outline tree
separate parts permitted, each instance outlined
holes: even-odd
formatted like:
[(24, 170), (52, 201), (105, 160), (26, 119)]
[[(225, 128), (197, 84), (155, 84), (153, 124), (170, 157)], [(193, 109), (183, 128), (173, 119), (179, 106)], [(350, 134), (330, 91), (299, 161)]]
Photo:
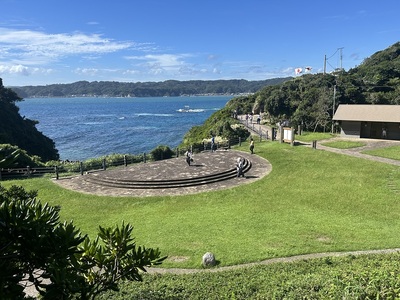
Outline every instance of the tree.
[(19, 109), (14, 102), (23, 101), (15, 92), (8, 88), (4, 87), (0, 77), (0, 144), (9, 144), (17, 146), (26, 151), (30, 156), (37, 155), (44, 161), (51, 160), (59, 160), (59, 155), (57, 149), (56, 150), (54, 141), (44, 135), (35, 127), (38, 122), (21, 116), (19, 113)]
[(100, 226), (98, 236), (92, 241), (70, 222), (61, 223), (59, 219), (60, 207), (41, 203), (36, 197), (38, 191), (26, 191), (22, 187), (12, 186), (8, 190), (0, 185), (0, 299), (21, 299), (25, 297), (21, 282), (33, 284), (43, 299), (93, 299), (102, 292), (110, 289), (117, 290), (119, 281), (123, 279), (138, 281), (142, 280), (140, 272), (146, 272), (145, 267), (161, 264), (166, 257), (161, 257), (159, 250), (137, 246), (131, 236), (133, 229), (132, 225), (122, 223), (122, 227), (104, 228)]

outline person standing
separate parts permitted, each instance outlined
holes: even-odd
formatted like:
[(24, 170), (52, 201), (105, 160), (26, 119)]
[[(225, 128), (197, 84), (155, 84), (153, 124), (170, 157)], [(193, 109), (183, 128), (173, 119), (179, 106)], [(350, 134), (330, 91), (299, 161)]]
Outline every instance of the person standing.
[(387, 131), (386, 127), (383, 127), (382, 130), (382, 138), (385, 139), (387, 138)]
[(253, 138), (251, 138), (250, 143), (250, 148), (251, 154), (254, 154), (254, 142)]
[(211, 143), (211, 152), (213, 152), (215, 147), (215, 138), (212, 134)]
[(241, 177), (240, 176), (244, 177), (243, 166), (243, 160), (240, 156), (239, 158), (238, 156), (236, 165), (237, 171), (237, 177)]
[(193, 162), (192, 153), (189, 149), (188, 149), (185, 154), (186, 158), (186, 161), (189, 166), (190, 166), (191, 162)]

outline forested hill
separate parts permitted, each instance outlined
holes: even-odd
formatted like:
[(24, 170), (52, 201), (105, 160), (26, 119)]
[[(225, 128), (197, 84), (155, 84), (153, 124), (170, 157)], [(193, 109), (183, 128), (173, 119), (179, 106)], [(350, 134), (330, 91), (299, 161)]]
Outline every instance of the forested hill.
[(370, 57), (364, 60), (362, 64), (348, 71), (340, 70), (331, 74), (305, 74), (291, 79), (279, 84), (264, 87), (254, 94), (236, 97), (230, 100), (224, 108), (210, 116), (203, 125), (194, 127), (185, 135), (184, 142), (192, 143), (209, 137), (211, 132), (224, 138), (229, 138), (233, 135), (241, 135), (236, 128), (241, 128), (233, 125), (238, 121), (231, 119), (234, 110), (241, 114), (251, 113), (262, 114), (263, 121), (273, 126), (283, 120), (288, 120), (295, 129), (301, 124), (303, 131), (335, 131), (340, 130), (337, 123), (332, 124), (332, 116), (340, 104), (377, 104), (400, 105), (400, 41), (384, 50), (377, 52)]
[(400, 41), (387, 48), (378, 52), (366, 59), (358, 66), (347, 71), (340, 70), (332, 74), (307, 74), (297, 77), (274, 86), (268, 86), (251, 95), (231, 100), (226, 109), (237, 109), (241, 113), (252, 112), (257, 113), (262, 112), (272, 124), (284, 119), (289, 120), (293, 126), (303, 125), (304, 130), (329, 130), (332, 126), (332, 115), (340, 104), (377, 104), (400, 105)]
[(135, 82), (92, 81), (94, 82), (82, 81), (69, 84), (54, 84), (42, 86), (33, 86), (9, 87), (13, 90), (22, 98), (40, 97), (59, 97), (94, 96), (123, 97), (158, 97), (171, 96), (216, 94), (221, 95), (233, 95), (253, 93), (266, 86), (275, 85), (290, 79), (291, 77), (285, 78), (278, 78), (259, 81), (235, 80), (216, 80), (204, 81), (200, 80), (186, 81), (181, 81), (171, 80), (160, 82)]

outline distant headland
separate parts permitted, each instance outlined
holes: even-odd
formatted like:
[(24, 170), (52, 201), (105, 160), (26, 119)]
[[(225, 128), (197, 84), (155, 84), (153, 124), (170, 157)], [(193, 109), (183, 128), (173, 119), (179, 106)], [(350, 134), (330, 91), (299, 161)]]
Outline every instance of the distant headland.
[(244, 95), (254, 93), (266, 86), (279, 84), (292, 78), (291, 76), (284, 78), (277, 78), (258, 81), (250, 81), (242, 79), (226, 80), (199, 80), (185, 81), (169, 80), (161, 82), (135, 82), (93, 81), (94, 82), (80, 81), (68, 84), (53, 84), (41, 86), (31, 86), (9, 87), (22, 98), (47, 97), (166, 97), (189, 96), (212, 95)]

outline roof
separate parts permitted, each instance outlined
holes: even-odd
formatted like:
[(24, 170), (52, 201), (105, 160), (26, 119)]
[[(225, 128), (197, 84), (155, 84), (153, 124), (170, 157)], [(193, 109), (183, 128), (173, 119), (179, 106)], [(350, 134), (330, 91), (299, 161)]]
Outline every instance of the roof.
[(338, 108), (334, 115), (333, 120), (344, 121), (358, 121), (381, 122), (391, 122), (400, 123), (400, 105), (369, 105), (359, 104), (353, 105), (345, 104), (341, 104)]

